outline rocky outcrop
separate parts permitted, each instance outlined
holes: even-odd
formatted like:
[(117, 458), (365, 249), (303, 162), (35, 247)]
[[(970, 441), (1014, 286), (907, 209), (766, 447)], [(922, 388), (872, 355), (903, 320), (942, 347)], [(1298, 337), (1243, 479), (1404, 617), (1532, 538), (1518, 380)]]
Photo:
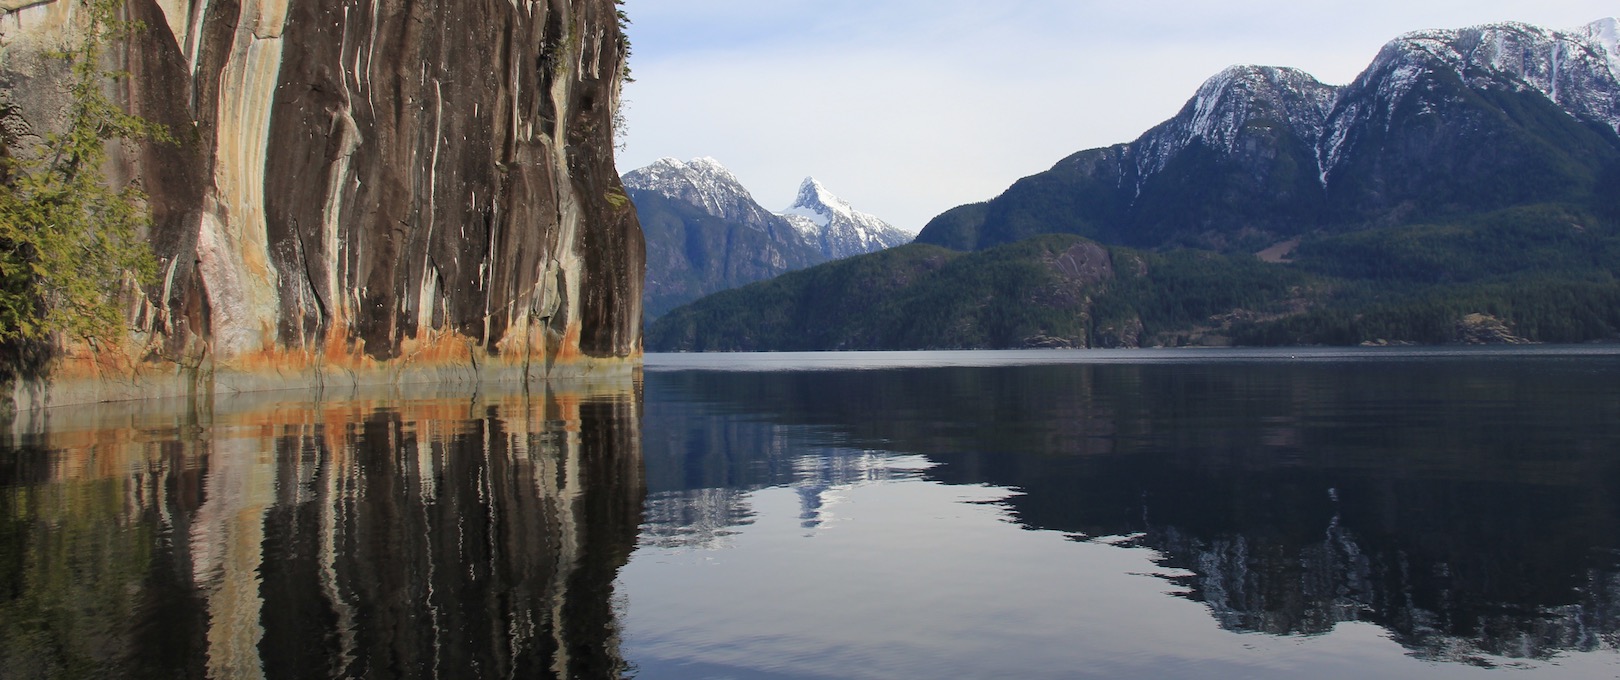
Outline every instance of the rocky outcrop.
[(1508, 324), (1496, 317), (1480, 313), (1465, 314), (1456, 324), (1455, 342), (1459, 344), (1475, 345), (1494, 344), (1531, 344), (1530, 340), (1514, 334)]
[[(149, 194), (154, 223), (149, 239), (161, 266), (160, 279), (131, 310), (131, 340), (118, 358), (69, 352), (48, 382), (13, 386), (18, 406), (184, 393), (193, 389), (562, 376), (632, 368), (639, 353), (644, 248), (640, 228), (613, 164), (612, 124), (627, 50), (611, 0), (128, 0), (127, 17), (140, 24), (108, 67), (131, 74), (116, 85), (128, 110), (174, 130), (179, 144), (124, 143), (115, 176), (138, 183)], [(51, 126), (53, 82), (62, 69), (42, 51), (74, 32), (77, 0), (6, 5), (0, 78), (21, 115), (36, 128)]]

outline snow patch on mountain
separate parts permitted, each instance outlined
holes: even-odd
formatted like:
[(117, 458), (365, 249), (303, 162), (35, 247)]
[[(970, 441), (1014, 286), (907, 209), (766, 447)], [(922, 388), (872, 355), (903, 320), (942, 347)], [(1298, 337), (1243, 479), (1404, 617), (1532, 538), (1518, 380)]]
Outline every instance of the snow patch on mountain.
[(1615, 18), (1605, 18), (1591, 23), (1572, 32), (1582, 36), (1604, 52), (1610, 67), (1611, 74), (1620, 80), (1620, 21)]
[(786, 220), (801, 236), (814, 243), (819, 243), (824, 224), (817, 220), (804, 215), (789, 213), (781, 213), (780, 216)]

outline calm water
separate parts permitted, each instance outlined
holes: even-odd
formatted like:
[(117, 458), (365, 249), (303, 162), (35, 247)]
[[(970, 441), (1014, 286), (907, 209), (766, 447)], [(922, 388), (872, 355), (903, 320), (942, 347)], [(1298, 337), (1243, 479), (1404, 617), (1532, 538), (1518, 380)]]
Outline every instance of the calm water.
[(1464, 350), (1027, 352), (649, 356), (644, 381), (506, 394), (260, 395), (199, 406), (157, 403), (70, 410), (11, 425), (0, 445), (0, 677), (179, 677), (1104, 678), (1620, 678), (1620, 349), (1557, 348), (1510, 352)]

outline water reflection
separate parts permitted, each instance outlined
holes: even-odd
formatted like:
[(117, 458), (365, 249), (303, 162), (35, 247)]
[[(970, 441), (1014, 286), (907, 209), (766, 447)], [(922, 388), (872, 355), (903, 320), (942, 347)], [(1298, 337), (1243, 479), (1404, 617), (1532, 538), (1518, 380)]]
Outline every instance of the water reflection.
[[(646, 441), (646, 471), (650, 488), (641, 535), (642, 544), (666, 548), (724, 548), (738, 528), (752, 524), (755, 514), (747, 497), (754, 491), (773, 486), (789, 486), (798, 494), (800, 527), (811, 532), (835, 520), (835, 507), (842, 492), (854, 485), (918, 477), (918, 470), (899, 465), (887, 451), (840, 446), (835, 431), (779, 424), (747, 412), (734, 412), (702, 400), (690, 400), (666, 393), (645, 417), (646, 431), (658, 433)], [(779, 378), (790, 374), (765, 374)]]
[(52, 412), (50, 423), (15, 424), (0, 452), (0, 676), (251, 677), (617, 677), (627, 670), (618, 648), (614, 577), (633, 549), (643, 498), (638, 395), (626, 384), (504, 395), (267, 402), (167, 410), (152, 404)]
[[(921, 474), (933, 481), (1013, 488), (1021, 493), (1002, 501), (1016, 521), (1029, 528), (1059, 531), (1082, 540), (1129, 536), (1129, 544), (1154, 549), (1176, 585), (1228, 631), (1317, 636), (1347, 622), (1377, 623), (1413, 657), (1478, 665), (1620, 648), (1620, 397), (1620, 362), (1611, 357), (1477, 358), (1463, 357), (1383, 361), (1088, 365), (768, 373), (667, 372), (649, 375), (648, 437), (682, 442), (648, 449), (649, 484), (654, 497), (677, 501), (726, 488), (728, 512), (709, 513), (705, 533), (722, 534), (749, 520), (737, 490), (776, 484), (803, 485), (777, 438), (790, 436), (851, 455), (869, 449), (925, 454), (935, 465)], [(666, 411), (697, 408), (701, 402), (715, 431), (698, 431), (690, 414), (679, 416), (679, 436), (667, 437)], [(672, 523), (683, 511), (665, 508)]]

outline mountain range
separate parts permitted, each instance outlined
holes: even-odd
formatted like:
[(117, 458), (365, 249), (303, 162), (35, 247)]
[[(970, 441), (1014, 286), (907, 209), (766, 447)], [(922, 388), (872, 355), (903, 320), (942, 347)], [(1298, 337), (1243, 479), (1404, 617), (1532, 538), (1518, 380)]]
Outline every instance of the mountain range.
[[(1203, 84), (1177, 115), (1129, 143), (1074, 153), (1044, 172), (1024, 178), (990, 201), (953, 208), (927, 223), (909, 253), (885, 254), (895, 272), (875, 264), (838, 263), (886, 284), (860, 294), (894, 322), (873, 319), (838, 330), (862, 308), (831, 303), (841, 288), (814, 270), (681, 309), (647, 331), (649, 349), (764, 349), (1146, 345), (1191, 342), (1307, 343), (1442, 342), (1466, 336), (1467, 319), (1502, 325), (1499, 339), (1590, 340), (1620, 337), (1620, 317), (1598, 302), (1615, 295), (1620, 235), (1620, 31), (1612, 17), (1566, 32), (1513, 23), (1411, 33), (1392, 40), (1350, 85), (1330, 86), (1297, 69), (1256, 66), (1229, 67)], [(1077, 279), (1067, 268), (1080, 251), (1108, 263)], [(956, 321), (936, 327), (916, 319), (952, 308)], [(783, 308), (834, 309), (832, 318), (782, 313)], [(748, 296), (769, 300), (772, 323)]]
[(913, 236), (853, 207), (812, 178), (804, 179), (794, 203), (779, 214), (763, 208), (732, 172), (712, 158), (698, 158), (688, 162), (667, 157), (623, 175), (623, 182), (644, 228), (648, 260), (643, 306), (649, 319), (705, 295), (832, 260), (873, 252), (912, 241)]
[(1390, 42), (1353, 83), (1335, 88), (1293, 68), (1234, 66), (1209, 79), (1175, 117), (1153, 128), (1134, 142), (1075, 153), (1046, 172), (1021, 180), (991, 202), (955, 209), (928, 223), (917, 240), (965, 251), (1015, 241), (1035, 234), (1063, 232), (1136, 247), (1194, 246), (1223, 251), (1256, 250), (1303, 234), (1436, 219), (1523, 204), (1577, 198), (1591, 192), (1594, 180), (1614, 163), (1620, 140), (1620, 62), (1615, 19), (1604, 19), (1575, 31), (1555, 31), (1513, 23), (1456, 30), (1416, 32)]

